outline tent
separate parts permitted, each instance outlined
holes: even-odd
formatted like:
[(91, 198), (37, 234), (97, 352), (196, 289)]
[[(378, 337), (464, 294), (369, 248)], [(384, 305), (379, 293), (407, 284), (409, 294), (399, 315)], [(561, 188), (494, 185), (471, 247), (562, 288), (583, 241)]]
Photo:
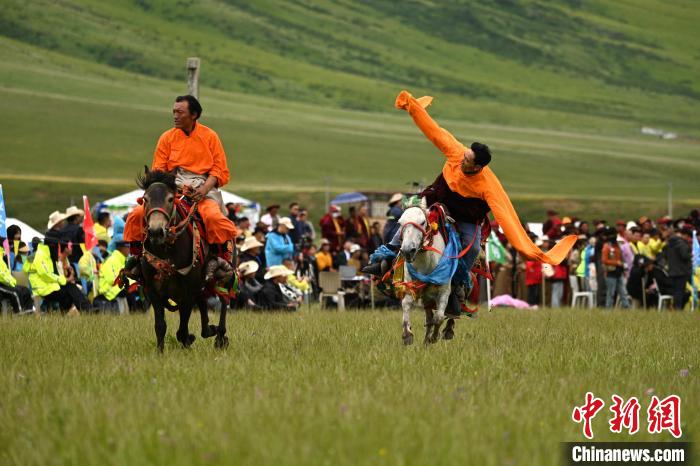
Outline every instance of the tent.
[[(107, 210), (116, 215), (120, 215), (127, 212), (137, 205), (137, 199), (143, 196), (144, 191), (140, 189), (136, 189), (113, 198), (100, 202), (96, 207), (97, 210)], [(239, 215), (246, 216), (250, 219), (253, 225), (258, 221), (260, 213), (260, 206), (259, 204), (224, 190), (220, 190), (224, 204), (232, 203), (241, 205), (242, 209)]]
[(331, 199), (330, 204), (335, 205), (340, 204), (357, 203), (364, 202), (368, 201), (368, 197), (361, 193), (357, 192), (347, 192), (349, 193), (344, 193), (337, 196), (332, 200)]
[(43, 240), (44, 235), (25, 223), (17, 219), (13, 218), (7, 218), (6, 224), (8, 227), (12, 225), (17, 225), (21, 230), (21, 241), (25, 242), (26, 244), (30, 244), (33, 238), (37, 237)]

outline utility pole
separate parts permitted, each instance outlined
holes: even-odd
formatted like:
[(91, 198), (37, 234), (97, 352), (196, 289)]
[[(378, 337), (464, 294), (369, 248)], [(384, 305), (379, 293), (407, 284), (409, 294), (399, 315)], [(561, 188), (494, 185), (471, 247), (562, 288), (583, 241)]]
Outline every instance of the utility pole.
[(199, 57), (189, 57), (187, 60), (187, 77), (188, 93), (198, 99), (199, 83), (200, 61)]
[(669, 182), (668, 187), (668, 214), (669, 218), (673, 218), (673, 203), (672, 196), (673, 198), (672, 191), (672, 182)]

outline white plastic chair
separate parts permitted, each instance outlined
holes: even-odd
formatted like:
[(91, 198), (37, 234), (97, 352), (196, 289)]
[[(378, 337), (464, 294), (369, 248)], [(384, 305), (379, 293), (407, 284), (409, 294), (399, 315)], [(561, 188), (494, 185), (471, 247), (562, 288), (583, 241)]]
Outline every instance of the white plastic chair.
[(672, 309), (674, 300), (672, 295), (662, 295), (657, 281), (654, 278), (654, 284), (659, 294), (658, 297), (658, 306), (657, 310), (660, 312), (664, 308), (664, 304), (667, 303), (669, 304), (665, 307), (668, 309)]
[(595, 293), (591, 291), (579, 291), (579, 287), (578, 280), (577, 276), (570, 275), (569, 278), (572, 294), (572, 300), (571, 307), (576, 308), (579, 301), (585, 301), (588, 308), (591, 309), (595, 307)]
[(323, 271), (319, 273), (319, 282), (318, 284), (321, 291), (319, 293), (319, 297), (321, 309), (325, 309), (325, 298), (329, 297), (338, 299), (337, 300), (338, 311), (345, 311), (345, 299), (344, 301), (345, 292), (341, 290), (341, 280), (339, 272)]

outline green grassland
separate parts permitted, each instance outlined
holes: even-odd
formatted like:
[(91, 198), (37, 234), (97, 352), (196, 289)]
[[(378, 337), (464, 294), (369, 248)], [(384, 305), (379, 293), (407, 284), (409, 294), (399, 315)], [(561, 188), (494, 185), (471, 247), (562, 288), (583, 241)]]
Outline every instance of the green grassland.
[[(300, 198), (317, 216), (322, 209), (327, 184), (332, 194), (348, 190), (405, 191), (408, 181), (430, 182), (440, 169), (442, 156), (422, 137), (407, 115), (392, 109), (394, 96), (403, 88), (436, 96), (431, 113), (466, 143), (477, 140), (490, 144), (495, 154), (493, 167), (525, 220), (540, 220), (545, 206), (582, 216), (632, 217), (665, 213), (668, 182), (673, 183), (676, 214), (699, 204), (697, 180), (700, 175), (699, 153), (698, 47), (693, 27), (698, 13), (690, 2), (674, 2), (672, 7), (648, 0), (628, 4), (620, 2), (503, 2), (499, 5), (360, 2), (178, 2), (6, 2), (0, 12), (0, 93), (5, 117), (0, 128), (0, 182), (4, 186), (9, 214), (42, 227), (48, 213), (87, 193), (93, 202), (132, 188), (135, 173), (150, 159), (157, 136), (171, 125), (169, 111), (173, 96), (184, 92), (184, 58), (195, 54), (202, 57), (203, 122), (217, 130), (227, 150), (233, 180), (226, 188), (264, 203)], [(679, 140), (663, 141), (638, 135), (642, 124), (679, 132)]]
[[(20, 318), (2, 319), (0, 425), (0, 461), (3, 465), (88, 464), (218, 464), (259, 465), (373, 464), (562, 465), (560, 441), (583, 441), (581, 427), (570, 419), (573, 406), (582, 404), (587, 390), (607, 402), (592, 424), (596, 440), (673, 440), (669, 434), (648, 435), (645, 413), (652, 392), (661, 397), (673, 394), (681, 396), (683, 440), (694, 441), (700, 428), (697, 336), (698, 322), (696, 314), (571, 309), (528, 311), (498, 309), (458, 322), (456, 339), (429, 347), (401, 345), (400, 312), (322, 312), (313, 307), (294, 314), (235, 313), (229, 317), (230, 348), (223, 352), (213, 349), (213, 341), (198, 339), (190, 350), (182, 350), (174, 339), (177, 315), (168, 314), (169, 335), (164, 355), (156, 354), (151, 315)], [(610, 395), (637, 396), (642, 404), (640, 432), (633, 436), (608, 432)], [(415, 331), (422, 331), (421, 312), (411, 314)], [(199, 319), (194, 315), (190, 327), (199, 335)]]

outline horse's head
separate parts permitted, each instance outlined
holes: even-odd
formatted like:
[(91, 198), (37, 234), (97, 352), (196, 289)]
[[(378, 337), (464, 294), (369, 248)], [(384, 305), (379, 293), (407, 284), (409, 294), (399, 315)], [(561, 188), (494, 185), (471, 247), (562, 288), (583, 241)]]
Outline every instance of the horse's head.
[(156, 244), (163, 244), (166, 238), (168, 228), (174, 213), (175, 197), (176, 191), (175, 176), (171, 173), (158, 170), (149, 170), (146, 168), (144, 175), (140, 175), (137, 179), (138, 186), (144, 189), (143, 204), (147, 226), (149, 240)]
[(412, 263), (415, 259), (417, 254), (421, 249), (429, 227), (425, 209), (421, 206), (414, 206), (406, 209), (399, 220), (401, 235), (401, 251), (403, 256), (407, 262)]

